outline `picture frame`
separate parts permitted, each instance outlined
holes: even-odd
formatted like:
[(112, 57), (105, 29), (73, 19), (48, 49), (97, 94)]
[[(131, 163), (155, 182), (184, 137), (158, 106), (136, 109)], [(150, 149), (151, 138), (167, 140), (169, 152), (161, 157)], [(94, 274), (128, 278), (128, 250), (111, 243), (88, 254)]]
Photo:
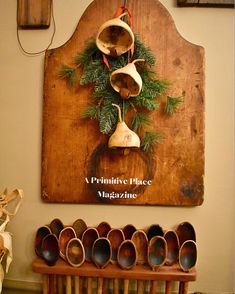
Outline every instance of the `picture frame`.
[(235, 0), (177, 0), (177, 6), (180, 7), (206, 7), (223, 8), (234, 8), (235, 6)]

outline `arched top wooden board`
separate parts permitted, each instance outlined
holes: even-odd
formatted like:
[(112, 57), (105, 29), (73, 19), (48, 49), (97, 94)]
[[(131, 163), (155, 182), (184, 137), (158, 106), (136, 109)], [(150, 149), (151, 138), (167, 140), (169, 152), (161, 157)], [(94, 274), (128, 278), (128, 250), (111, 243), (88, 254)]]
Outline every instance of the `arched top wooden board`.
[(155, 55), (157, 60), (155, 71), (160, 78), (170, 81), (173, 85), (167, 94), (174, 96), (185, 94), (184, 103), (175, 116), (166, 117), (161, 110), (165, 107), (166, 99), (162, 99), (160, 110), (155, 111), (152, 115), (153, 127), (160, 131), (164, 136), (164, 142), (157, 147), (154, 156), (147, 155), (139, 150), (132, 151), (125, 155), (117, 151), (112, 153), (107, 147), (107, 138), (100, 134), (96, 122), (82, 119), (81, 114), (89, 103), (92, 95), (92, 87), (78, 85), (71, 87), (58, 74), (62, 64), (72, 65), (76, 54), (83, 51), (89, 39), (94, 38), (100, 26), (106, 21), (114, 17), (118, 7), (122, 5), (122, 0), (94, 0), (83, 14), (73, 35), (69, 41), (59, 48), (48, 50), (45, 57), (45, 68), (44, 91), (42, 157), (42, 199), (47, 202), (90, 203), (145, 205), (161, 205), (190, 206), (199, 205), (203, 203), (204, 149), (204, 49), (185, 40), (177, 31), (171, 15), (158, 0), (128, 0), (128, 8), (133, 16), (133, 32), (138, 34), (143, 43), (151, 48)]

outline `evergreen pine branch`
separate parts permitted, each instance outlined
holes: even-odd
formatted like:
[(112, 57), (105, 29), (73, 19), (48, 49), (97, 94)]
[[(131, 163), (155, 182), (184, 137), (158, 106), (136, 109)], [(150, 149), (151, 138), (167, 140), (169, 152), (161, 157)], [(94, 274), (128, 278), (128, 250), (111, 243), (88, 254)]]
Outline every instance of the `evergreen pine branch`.
[[(144, 67), (139, 71), (140, 75), (143, 82), (143, 86), (145, 91), (148, 90), (151, 94), (152, 97), (161, 96), (163, 96), (165, 91), (169, 86), (169, 83), (166, 81), (156, 78), (155, 73), (147, 68), (148, 67)], [(143, 92), (143, 89), (142, 90)]]
[(92, 59), (97, 59), (98, 55), (101, 59), (102, 55), (101, 53), (98, 49), (96, 45), (96, 43), (94, 39), (93, 39), (89, 41), (84, 51), (76, 55), (74, 60), (76, 65), (85, 65), (89, 63)]
[(100, 113), (100, 117), (99, 122), (100, 132), (104, 134), (109, 134), (114, 131), (118, 118), (118, 113), (116, 109), (112, 106), (112, 103), (107, 103), (107, 104), (103, 106)]
[(143, 84), (141, 93), (139, 95), (142, 99), (142, 97), (148, 99), (153, 99), (157, 98), (161, 96), (163, 96), (165, 88), (162, 88), (162, 87), (158, 82), (157, 80), (153, 81), (149, 80), (148, 83)]
[(123, 67), (127, 65), (128, 63), (128, 54), (126, 53), (122, 55), (117, 58), (109, 56), (107, 58), (110, 66), (110, 70), (111, 72), (115, 70)]
[(167, 96), (167, 100), (165, 112), (167, 113), (165, 114), (171, 115), (175, 114), (177, 112), (178, 108), (179, 105), (183, 103), (184, 100), (182, 96), (178, 97), (173, 97)]
[(137, 35), (135, 35), (135, 48), (133, 56), (133, 60), (136, 59), (141, 58), (145, 59), (145, 62), (150, 66), (154, 66), (156, 62), (156, 61), (155, 57), (152, 51), (149, 47), (147, 47), (142, 43)]
[(100, 98), (103, 97), (113, 99), (114, 94), (113, 92), (113, 88), (109, 85), (108, 84), (106, 88), (99, 87), (95, 87), (95, 89), (94, 94), (93, 92), (94, 97)]
[(67, 81), (71, 86), (75, 85), (76, 81), (76, 69), (68, 66), (66, 65), (62, 65), (59, 72), (59, 76)]
[(87, 118), (92, 119), (99, 120), (100, 116), (100, 110), (99, 106), (93, 105), (89, 106), (85, 109), (85, 110), (82, 115), (83, 118)]
[(141, 68), (140, 73), (143, 83), (141, 92), (140, 92), (139, 96), (133, 98), (133, 102), (135, 106), (140, 107), (142, 107), (150, 111), (151, 111), (155, 110), (159, 108), (159, 103), (158, 98), (164, 95), (164, 93), (166, 89), (169, 85), (166, 81), (162, 80), (156, 78), (154, 72), (145, 67)]
[(153, 111), (159, 108), (159, 102), (155, 99), (150, 97), (149, 99), (148, 97), (146, 98), (141, 92), (140, 95), (132, 98), (132, 102), (135, 107), (140, 108), (145, 108), (146, 110)]
[(153, 132), (148, 131), (150, 132), (145, 132), (144, 136), (141, 139), (141, 148), (142, 148), (144, 152), (148, 152), (152, 149), (159, 143), (160, 143), (163, 138), (161, 133), (159, 132)]
[(143, 126), (146, 126), (150, 124), (149, 114), (145, 112), (135, 112), (131, 125), (132, 126), (132, 130), (136, 132), (139, 132)]
[(80, 83), (82, 85), (86, 85), (92, 83), (96, 83), (98, 78), (100, 78), (100, 75), (108, 74), (106, 73), (105, 72), (105, 67), (103, 63), (99, 60), (95, 60), (93, 61), (92, 61), (88, 64), (84, 66), (82, 76), (81, 74)]
[(122, 98), (122, 106), (121, 110), (122, 108), (123, 117), (125, 120), (125, 116), (130, 110), (131, 109), (133, 108), (133, 105), (130, 99), (126, 100), (123, 100)]

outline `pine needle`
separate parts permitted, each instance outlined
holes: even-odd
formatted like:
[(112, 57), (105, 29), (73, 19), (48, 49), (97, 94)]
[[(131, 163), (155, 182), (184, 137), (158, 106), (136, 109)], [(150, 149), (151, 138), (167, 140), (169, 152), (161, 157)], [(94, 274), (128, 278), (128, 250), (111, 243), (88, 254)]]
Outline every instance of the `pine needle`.
[(173, 97), (167, 96), (166, 111), (165, 109), (166, 114), (171, 115), (175, 114), (177, 112), (178, 108), (178, 106), (184, 102), (184, 100), (183, 96), (177, 97)]
[(76, 69), (68, 66), (66, 65), (62, 65), (60, 70), (59, 72), (59, 76), (64, 79), (70, 84), (68, 85), (74, 86), (76, 82)]
[(99, 127), (100, 125), (100, 132), (104, 134), (109, 134), (113, 132), (117, 122), (118, 118), (118, 114), (115, 108), (110, 106), (110, 103), (107, 103), (109, 104), (103, 106), (100, 112)]
[(96, 43), (94, 39), (91, 39), (88, 43), (85, 49), (82, 53), (77, 54), (77, 55), (74, 60), (76, 65), (85, 65), (91, 61), (92, 59), (96, 59), (97, 56), (94, 55), (98, 54), (101, 58), (102, 55), (98, 49), (96, 45)]
[(133, 131), (138, 132), (140, 131), (142, 127), (147, 126), (151, 123), (150, 122), (149, 114), (145, 112), (136, 112), (133, 118), (132, 123), (132, 127)]
[(141, 93), (140, 95), (132, 98), (132, 102), (135, 107), (138, 108), (144, 108), (149, 111), (153, 111), (159, 108), (159, 103), (155, 98), (147, 97), (147, 98)]
[(159, 143), (160, 143), (163, 138), (161, 133), (159, 132), (153, 132), (148, 131), (150, 132), (145, 132), (144, 136), (141, 139), (141, 148), (142, 148), (144, 152), (149, 152), (155, 146)]
[(100, 110), (99, 106), (95, 106), (91, 105), (90, 107), (89, 105), (83, 113), (82, 116), (83, 118), (87, 118), (92, 119), (99, 120), (100, 114)]
[(145, 59), (145, 62), (150, 66), (154, 66), (156, 62), (155, 56), (154, 55), (152, 51), (149, 47), (147, 47), (142, 43), (137, 35), (135, 35), (135, 49), (133, 57), (133, 61), (135, 59), (141, 58)]

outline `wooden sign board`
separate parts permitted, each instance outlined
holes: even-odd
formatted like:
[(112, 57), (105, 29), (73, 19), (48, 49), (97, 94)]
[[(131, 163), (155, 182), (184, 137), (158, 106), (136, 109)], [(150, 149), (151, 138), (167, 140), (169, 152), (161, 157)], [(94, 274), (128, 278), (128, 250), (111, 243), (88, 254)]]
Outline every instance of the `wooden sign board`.
[(224, 8), (234, 8), (235, 4), (235, 1), (233, 0), (177, 0), (177, 5), (180, 7), (207, 7)]
[(17, 20), (18, 26), (22, 29), (44, 29), (49, 27), (50, 25), (51, 11), (52, 0), (18, 0), (17, 15)]
[[(146, 205), (163, 205), (186, 206), (200, 205), (203, 201), (204, 178), (204, 49), (185, 40), (177, 31), (171, 16), (162, 4), (155, 0), (128, 0), (128, 8), (131, 12), (133, 17), (133, 30), (147, 46), (149, 46), (156, 56), (157, 64), (154, 70), (160, 78), (171, 82), (172, 86), (168, 93), (172, 96), (185, 95), (184, 103), (175, 116), (167, 117), (163, 113), (166, 101), (166, 97), (161, 100), (160, 110), (154, 111), (151, 116), (153, 123), (152, 127), (160, 131), (164, 136), (164, 142), (157, 147), (154, 154), (147, 154), (138, 149), (131, 150), (127, 153), (120, 150), (112, 150), (107, 147), (108, 138), (100, 133), (96, 122), (92, 120), (86, 120), (82, 118), (82, 113), (92, 100), (92, 86), (82, 86), (78, 83), (75, 87), (70, 87), (67, 82), (59, 77), (59, 72), (62, 64), (74, 65), (74, 56), (83, 51), (88, 41), (95, 36), (100, 26), (106, 21), (114, 17), (117, 10), (122, 4), (121, 0), (108, 1), (104, 0), (94, 0), (83, 14), (73, 35), (67, 43), (56, 49), (47, 50), (45, 58), (45, 67), (43, 123), (42, 158), (42, 199), (47, 202), (74, 203)], [(79, 69), (78, 80), (83, 69)]]

